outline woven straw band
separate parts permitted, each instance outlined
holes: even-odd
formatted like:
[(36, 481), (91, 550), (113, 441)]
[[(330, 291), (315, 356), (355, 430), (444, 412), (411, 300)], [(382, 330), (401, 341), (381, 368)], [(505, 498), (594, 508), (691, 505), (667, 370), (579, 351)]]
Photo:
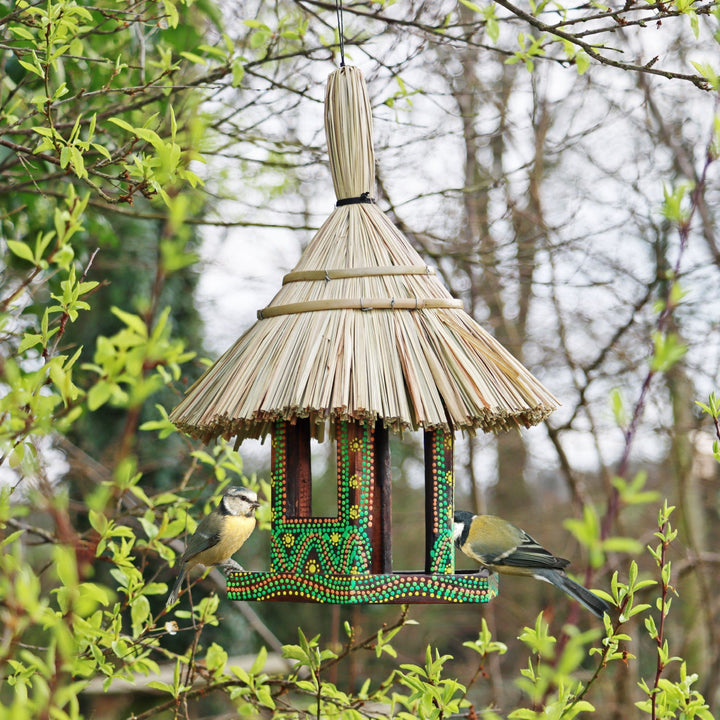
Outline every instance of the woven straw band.
[(405, 266), (393, 266), (339, 269), (335, 270), (317, 270), (297, 271), (286, 274), (282, 280), (283, 285), (294, 282), (323, 280), (328, 281), (337, 279), (380, 276), (427, 275), (435, 275), (435, 269), (425, 265), (409, 265)]
[(334, 310), (359, 310), (363, 311), (380, 310), (409, 310), (432, 309), (463, 309), (463, 301), (454, 299), (414, 298), (391, 299), (387, 298), (374, 298), (372, 299), (333, 299), (301, 302), (275, 306), (270, 306), (258, 311), (257, 315), (259, 320), (277, 316), (310, 312)]

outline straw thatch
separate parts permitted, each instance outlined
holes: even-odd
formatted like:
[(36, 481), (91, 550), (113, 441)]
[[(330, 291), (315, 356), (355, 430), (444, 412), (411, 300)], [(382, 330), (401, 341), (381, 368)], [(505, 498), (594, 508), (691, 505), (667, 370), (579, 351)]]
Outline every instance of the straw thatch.
[(374, 157), (371, 139), (371, 112), (364, 81), (358, 69), (345, 66), (328, 78), (325, 120), (333, 182), (337, 198), (363, 200), (334, 208), (271, 303), (258, 313), (259, 320), (202, 376), (170, 416), (179, 429), (206, 440), (216, 436), (258, 437), (266, 434), (275, 420), (311, 417), (316, 435), (327, 421), (350, 419), (373, 421), (379, 417), (391, 428), (441, 428), (496, 430), (538, 423), (556, 407), (557, 401), (532, 375), (466, 313), (406, 239), (375, 204), (366, 201), (374, 193)]

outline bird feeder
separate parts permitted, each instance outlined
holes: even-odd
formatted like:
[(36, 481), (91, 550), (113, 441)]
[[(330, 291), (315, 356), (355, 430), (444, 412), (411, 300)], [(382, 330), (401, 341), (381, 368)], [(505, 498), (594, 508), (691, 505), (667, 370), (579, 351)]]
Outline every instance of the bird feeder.
[[(556, 399), (461, 307), (373, 199), (375, 183), (371, 112), (365, 83), (358, 68), (343, 67), (329, 75), (325, 101), (325, 127), (337, 204), (269, 305), (258, 312), (258, 321), (199, 379), (169, 417), (179, 429), (207, 442), (220, 436), (240, 442), (246, 438), (271, 436), (272, 538), (269, 571), (231, 573), (228, 577), (228, 597), (239, 600), (288, 600), (335, 603), (487, 602), (497, 592), (495, 577), (483, 572), (455, 572), (453, 544), (453, 432), (496, 431), (538, 423), (557, 407)], [(423, 429), (426, 494), (424, 558), (418, 558), (418, 571), (393, 572), (391, 545), (391, 468), (388, 432)], [(311, 437), (324, 441), (335, 437), (338, 505), (335, 517), (312, 517)]]

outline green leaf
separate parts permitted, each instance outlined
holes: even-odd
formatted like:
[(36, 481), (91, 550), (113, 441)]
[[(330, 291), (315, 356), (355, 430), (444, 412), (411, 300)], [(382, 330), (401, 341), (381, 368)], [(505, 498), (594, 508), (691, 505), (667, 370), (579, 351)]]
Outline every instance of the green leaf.
[(44, 78), (44, 73), (42, 68), (39, 63), (35, 58), (37, 64), (32, 64), (18, 58), (18, 63), (24, 68), (29, 71), (37, 75), (41, 78)]
[(687, 345), (681, 342), (678, 336), (674, 333), (663, 333), (658, 331), (652, 334), (655, 347), (654, 353), (650, 363), (652, 370), (659, 372), (666, 372), (684, 357), (688, 349)]
[(43, 344), (44, 336), (41, 334), (25, 333), (21, 342), (17, 349), (18, 354), (22, 354), (27, 350), (39, 344)]
[(143, 338), (147, 336), (147, 327), (144, 321), (137, 315), (129, 313), (117, 307), (112, 307), (111, 312), (122, 321), (131, 329)]
[(232, 77), (232, 87), (239, 87), (241, 84), (244, 77), (245, 71), (244, 60), (241, 58), (234, 58), (231, 65)]
[(33, 127), (32, 131), (44, 137), (55, 138), (57, 134), (52, 128), (40, 127)]
[(207, 60), (200, 56), (190, 52), (186, 51), (181, 51), (180, 55), (191, 62), (195, 64), (203, 65), (207, 65)]
[(720, 87), (720, 79), (715, 69), (708, 63), (700, 63), (691, 61), (691, 63), (701, 76), (709, 83), (713, 90), (717, 91)]
[(221, 646), (216, 643), (212, 643), (209, 647), (206, 653), (205, 661), (207, 668), (211, 671), (219, 671), (225, 668), (228, 657), (227, 653)]
[(261, 48), (264, 44), (265, 45), (271, 36), (271, 32), (268, 30), (260, 29), (251, 34), (250, 39), (250, 48), (255, 49)]
[(175, 28), (178, 26), (179, 18), (179, 14), (175, 5), (174, 0), (164, 0), (164, 4), (166, 15), (167, 22), (170, 27)]
[(583, 50), (581, 50), (576, 53), (575, 60), (576, 67), (578, 74), (582, 76), (588, 69), (590, 65), (590, 56)]
[(138, 595), (133, 601), (131, 605), (131, 616), (133, 635), (136, 637), (140, 636), (144, 629), (144, 624), (150, 616), (150, 606), (148, 598), (144, 595)]
[(265, 646), (262, 646), (258, 654), (251, 667), (250, 672), (252, 675), (256, 675), (262, 671), (265, 666), (268, 654)]
[(308, 663), (308, 657), (304, 650), (299, 645), (284, 645), (282, 649), (282, 657), (293, 660), (296, 660), (303, 664)]
[(92, 509), (90, 509), (88, 515), (90, 524), (101, 536), (104, 535), (108, 527), (108, 520), (105, 514)]
[(120, 118), (112, 117), (108, 119), (110, 123), (111, 122), (133, 134), (135, 134), (135, 128), (131, 125), (125, 121)]
[(509, 720), (535, 720), (539, 717), (533, 710), (525, 708), (519, 708), (508, 715)]
[(147, 687), (159, 690), (159, 691), (167, 693), (174, 696), (175, 695), (175, 691), (172, 685), (159, 681), (153, 680), (146, 683)]
[(486, 13), (486, 24), (485, 28), (489, 38), (493, 43), (497, 43), (499, 38), (500, 27), (494, 13), (494, 6), (490, 6), (491, 13)]
[(268, 708), (274, 710), (276, 706), (274, 701), (272, 697), (270, 688), (266, 685), (263, 685), (255, 689), (257, 698), (261, 705)]
[(95, 411), (110, 400), (114, 391), (114, 384), (101, 380), (90, 388), (87, 397), (87, 401), (88, 407), (91, 411)]
[(33, 252), (29, 245), (24, 242), (12, 240), (7, 240), (7, 246), (13, 254), (34, 264), (35, 260)]
[(147, 128), (135, 128), (134, 131), (137, 136), (147, 142), (151, 143), (156, 150), (162, 150), (168, 145), (156, 132)]
[(622, 392), (619, 388), (613, 388), (610, 392), (610, 404), (616, 423), (621, 428), (625, 428), (628, 422), (628, 417)]
[(639, 554), (643, 549), (643, 544), (633, 538), (617, 536), (619, 537), (610, 537), (603, 541), (602, 545), (603, 549), (609, 552), (619, 552), (631, 554)]
[(11, 533), (5, 537), (0, 540), (0, 547), (4, 547), (10, 545), (22, 535), (26, 531), (22, 530), (18, 530), (12, 533)]
[(31, 32), (26, 28), (20, 25), (12, 25), (9, 29), (12, 34), (19, 38), (26, 40), (34, 41), (36, 39)]
[(97, 143), (91, 143), (91, 147), (105, 157), (107, 160), (112, 161), (112, 156), (109, 151), (106, 147)]

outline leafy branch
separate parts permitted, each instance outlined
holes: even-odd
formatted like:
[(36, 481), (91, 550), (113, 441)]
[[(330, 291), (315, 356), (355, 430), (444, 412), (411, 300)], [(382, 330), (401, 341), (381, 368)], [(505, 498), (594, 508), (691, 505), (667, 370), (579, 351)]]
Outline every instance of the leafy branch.
[[(666, 218), (676, 226), (679, 239), (679, 247), (674, 264), (668, 275), (667, 289), (661, 302), (652, 338), (654, 347), (648, 370), (642, 382), (639, 394), (624, 432), (624, 444), (616, 475), (622, 478), (627, 476), (630, 457), (637, 430), (651, 385), (658, 374), (666, 372), (685, 354), (686, 348), (674, 334), (667, 332), (675, 311), (683, 296), (679, 280), (682, 261), (687, 248), (693, 219), (706, 186), (708, 171), (717, 158), (713, 150), (717, 143), (715, 132), (708, 145), (702, 170), (698, 183), (681, 184), (673, 190), (666, 190), (663, 212)], [(602, 519), (601, 538), (607, 538), (620, 508), (620, 493), (616, 485), (611, 491), (606, 511)]]

